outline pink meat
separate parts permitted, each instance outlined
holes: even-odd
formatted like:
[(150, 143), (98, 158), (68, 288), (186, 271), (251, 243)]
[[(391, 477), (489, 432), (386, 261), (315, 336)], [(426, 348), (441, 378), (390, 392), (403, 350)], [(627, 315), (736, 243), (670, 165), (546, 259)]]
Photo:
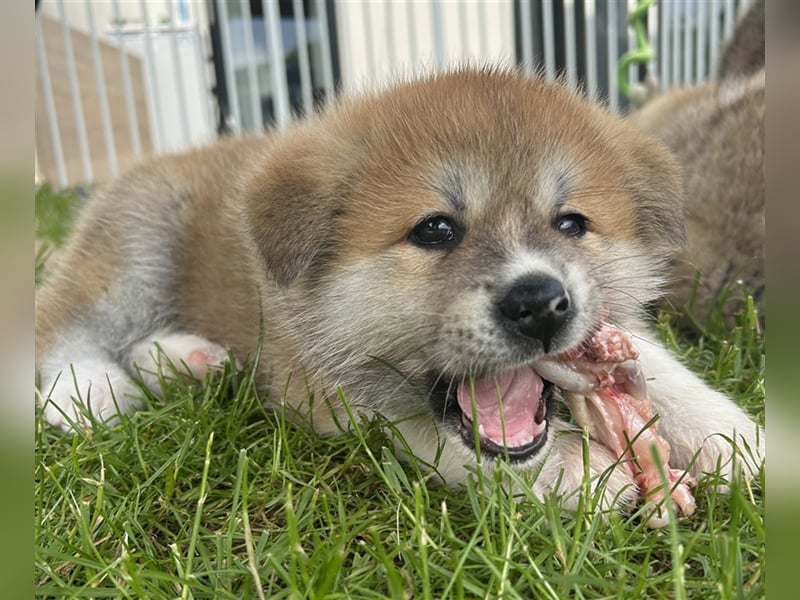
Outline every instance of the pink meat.
[[(658, 503), (664, 498), (665, 492), (660, 473), (662, 469), (668, 480), (671, 496), (682, 515), (691, 515), (695, 508), (695, 501), (688, 487), (693, 483), (685, 473), (669, 468), (670, 445), (659, 435), (655, 423), (651, 423), (653, 413), (644, 378), (638, 359), (638, 353), (627, 333), (603, 323), (585, 346), (557, 359), (542, 359), (533, 366), (541, 376), (557, 385), (565, 394), (565, 398), (579, 424), (588, 428), (590, 435), (602, 443), (619, 456), (628, 458), (627, 463), (640, 490), (648, 501)], [(667, 523), (667, 512), (653, 514), (648, 522), (651, 527), (661, 527)], [(653, 449), (657, 451), (658, 463), (654, 460)]]

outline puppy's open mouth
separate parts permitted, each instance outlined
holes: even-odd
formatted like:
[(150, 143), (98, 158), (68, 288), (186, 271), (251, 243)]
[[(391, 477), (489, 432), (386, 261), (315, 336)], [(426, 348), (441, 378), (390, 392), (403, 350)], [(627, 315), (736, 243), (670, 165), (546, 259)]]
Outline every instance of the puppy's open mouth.
[(523, 461), (531, 457), (543, 447), (547, 440), (547, 415), (552, 396), (552, 384), (544, 380), (528, 365), (519, 368), (463, 381), (457, 386), (439, 385), (435, 396), (443, 405), (445, 418), (456, 424), (466, 445), (474, 450), (476, 443), (476, 433), (481, 453), (492, 457), (501, 456), (515, 462)]

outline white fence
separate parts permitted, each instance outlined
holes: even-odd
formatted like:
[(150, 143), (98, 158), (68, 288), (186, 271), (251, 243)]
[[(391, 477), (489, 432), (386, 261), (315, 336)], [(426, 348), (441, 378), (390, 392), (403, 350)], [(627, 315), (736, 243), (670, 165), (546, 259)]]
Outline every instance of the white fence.
[(413, 0), (40, 0), (36, 18), (37, 70), (37, 177), (59, 187), (106, 180), (145, 155), (176, 151), (214, 140), (221, 132), (259, 131), (273, 125), (281, 127), (324, 104), (337, 91), (347, 92), (384, 84), (389, 80), (465, 63), (515, 65), (553, 77), (563, 72), (568, 85), (584, 87), (589, 95), (607, 103), (613, 111), (624, 111), (629, 100), (618, 89), (617, 68), (621, 56), (638, 45), (627, 17), (637, 7), (647, 8), (641, 19), (653, 55), (645, 65), (632, 64), (627, 71), (631, 83), (654, 78), (664, 88), (712, 78), (719, 47), (750, 0)]

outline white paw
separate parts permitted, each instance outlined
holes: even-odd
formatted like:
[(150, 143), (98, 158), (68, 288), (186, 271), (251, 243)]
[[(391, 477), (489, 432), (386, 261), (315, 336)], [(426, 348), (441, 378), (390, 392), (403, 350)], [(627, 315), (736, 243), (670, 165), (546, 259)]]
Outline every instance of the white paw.
[(129, 412), (139, 407), (141, 392), (124, 371), (116, 364), (95, 359), (86, 359), (59, 371), (52, 369), (43, 370), (40, 402), (43, 407), (43, 415), (48, 423), (65, 431), (72, 431), (78, 428), (91, 429), (92, 421), (85, 413), (91, 414), (95, 421), (113, 425), (119, 422), (119, 414)]
[[(687, 403), (678, 409), (662, 410), (657, 426), (660, 434), (670, 443), (670, 467), (687, 471), (698, 483), (708, 474), (716, 474), (729, 481), (739, 472), (749, 479), (756, 478), (765, 458), (765, 432), (749, 418), (742, 409), (720, 394), (708, 391), (692, 403)], [(720, 484), (719, 491), (724, 491), (726, 486)]]
[[(765, 435), (763, 430), (742, 414), (741, 422), (723, 432), (709, 431), (702, 441), (702, 447), (692, 465), (690, 472), (698, 481), (707, 473), (720, 474), (725, 480), (729, 481), (740, 471), (747, 479), (754, 479), (758, 474), (759, 470), (765, 459)], [(725, 489), (726, 485), (722, 485), (719, 489)]]
[(202, 337), (193, 334), (181, 333), (159, 332), (134, 345), (130, 354), (130, 359), (132, 370), (139, 373), (143, 381), (152, 392), (160, 393), (160, 380), (165, 377), (169, 378), (177, 373), (186, 373), (198, 379), (203, 379), (210, 369), (220, 368), (228, 359), (228, 352), (225, 348)]

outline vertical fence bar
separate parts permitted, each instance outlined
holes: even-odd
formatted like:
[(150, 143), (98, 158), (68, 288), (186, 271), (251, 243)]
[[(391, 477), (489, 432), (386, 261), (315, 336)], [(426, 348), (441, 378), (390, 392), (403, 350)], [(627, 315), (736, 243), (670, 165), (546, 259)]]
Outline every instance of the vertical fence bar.
[(555, 78), (555, 52), (554, 29), (554, 21), (552, 0), (545, 0), (542, 4), (542, 18), (543, 22), (542, 26), (543, 32), (545, 67), (545, 72), (548, 80)]
[(693, 48), (694, 20), (693, 4), (687, 1), (684, 6), (684, 34), (683, 57), (684, 84), (692, 84), (694, 81), (694, 76), (692, 71), (693, 61)]
[(671, 5), (668, 3), (660, 3), (659, 7), (660, 21), (660, 32), (659, 30), (660, 42), (659, 66), (660, 68), (660, 87), (665, 90), (670, 88), (671, 74), (669, 57), (670, 55), (670, 41)]
[(253, 24), (248, 0), (240, 0), (240, 9), (242, 14), (243, 32), (243, 38), (247, 67), (248, 87), (251, 113), (253, 118), (254, 130), (258, 131), (262, 131), (264, 127), (260, 96), (260, 91), (256, 66), (255, 48), (254, 41)]
[(327, 13), (326, 0), (317, 0), (317, 16), (319, 24), (321, 53), (322, 55), (322, 66), (323, 84), (325, 88), (326, 97), (326, 101), (331, 101), (335, 96), (332, 61), (332, 54), (328, 26), (328, 17)]
[(681, 81), (680, 64), (680, 32), (679, 13), (678, 4), (683, 0), (674, 0), (671, 10), (672, 38), (672, 85), (680, 85)]
[[(202, 100), (203, 110), (206, 119), (206, 123), (213, 128), (214, 118), (211, 105), (211, 87), (208, 73), (209, 59), (209, 55), (206, 43), (208, 38), (200, 33), (197, 18), (191, 14), (194, 9), (193, 5), (189, 4), (187, 6), (189, 13), (189, 22), (192, 23), (194, 32), (197, 36), (198, 42), (196, 46), (197, 59), (200, 66), (200, 77), (202, 88), (204, 95)], [(209, 4), (206, 9), (210, 10), (212, 8)]]
[(439, 1), (433, 0), (432, 5), (432, 10), (433, 30), (435, 54), (438, 67), (443, 67), (445, 63), (445, 53), (444, 30), (443, 22), (442, 7)]
[(98, 91), (98, 97), (106, 151), (109, 167), (112, 176), (118, 174), (118, 167), (114, 136), (111, 120), (101, 55), (96, 33), (94, 14), (91, 1), (85, 1), (93, 59), (93, 63)]
[(145, 58), (146, 70), (148, 74), (148, 94), (151, 100), (151, 105), (153, 108), (151, 127), (153, 149), (157, 152), (161, 152), (164, 138), (163, 131), (163, 119), (159, 94), (155, 70), (156, 66), (155, 62), (151, 29), (146, 0), (140, 0), (140, 6), (144, 24), (145, 44)]
[(285, 55), (282, 36), (279, 6), (277, 0), (267, 0), (266, 4), (262, 1), (262, 5), (265, 21), (265, 31), (270, 50), (271, 63), (272, 87), (273, 103), (276, 123), (281, 129), (287, 126), (291, 120), (291, 109), (288, 90)]
[(56, 171), (59, 187), (67, 187), (68, 182), (61, 139), (60, 134), (57, 115), (49, 72), (49, 68), (40, 23), (37, 15), (35, 19), (35, 31), (36, 43), (42, 89), (53, 151), (56, 167)]
[(372, 31), (372, 11), (370, 2), (363, 2), (361, 12), (362, 20), (362, 30), (365, 46), (365, 52), (367, 60), (367, 66), (370, 78), (376, 78), (375, 46)]
[(298, 48), (298, 58), (301, 87), (301, 92), (304, 112), (307, 116), (313, 112), (313, 104), (312, 87), (308, 46), (308, 41), (306, 33), (306, 18), (304, 12), (302, 0), (293, 0), (293, 8), (296, 36)]
[(470, 55), (469, 46), (469, 38), (467, 26), (467, 3), (463, 2), (458, 3), (459, 38), (461, 49), (461, 54), (462, 58), (466, 58)]
[(609, 106), (610, 110), (616, 113), (619, 111), (619, 96), (617, 76), (617, 64), (619, 56), (618, 49), (617, 28), (617, 14), (616, 3), (610, 2), (607, 5), (607, 17), (606, 21), (607, 35), (607, 62)]
[(414, 25), (415, 21), (415, 3), (411, 2), (406, 2), (406, 12), (408, 23), (409, 24), (407, 30), (410, 61), (412, 66), (416, 66), (418, 59), (418, 54), (416, 28)]
[(709, 42), (710, 54), (709, 59), (710, 67), (710, 71), (715, 78), (717, 74), (717, 65), (720, 42), (720, 17), (717, 2), (710, 4), (711, 15), (710, 18), (710, 38)]
[(729, 40), (733, 33), (735, 21), (735, 13), (733, 0), (725, 0), (724, 7), (724, 40)]
[(397, 59), (395, 33), (395, 28), (393, 16), (393, 12), (396, 5), (395, 3), (390, 2), (383, 5), (384, 13), (384, 28), (387, 51), (388, 59), (389, 70), (393, 72), (397, 64)]
[(175, 15), (175, 6), (174, 1), (169, 0), (169, 15), (171, 32), (170, 39), (170, 45), (173, 67), (173, 77), (176, 83), (177, 89), (179, 108), (179, 117), (183, 142), (182, 146), (187, 146), (191, 145), (191, 138), (190, 129), (188, 121), (187, 111), (182, 107), (187, 107), (184, 79), (184, 71), (182, 67), (178, 47), (177, 37), (179, 33), (177, 27)]
[(488, 35), (487, 28), (488, 28), (486, 8), (487, 2), (480, 2), (477, 4), (478, 12), (479, 36), (479, 50), (482, 57), (488, 57)]
[(647, 65), (647, 73), (651, 79), (657, 79), (657, 63), (658, 53), (656, 49), (658, 45), (660, 26), (658, 5), (655, 3), (649, 6), (647, 14), (648, 37), (649, 43), (653, 51), (653, 55)]
[(235, 134), (241, 133), (243, 126), (237, 85), (235, 73), (236, 67), (234, 63), (230, 30), (230, 23), (227, 8), (227, 0), (217, 0), (216, 4), (222, 41), (222, 49), (223, 59), (225, 66), (225, 77), (227, 90), (230, 101), (230, 107), (233, 117), (232, 129)]
[(136, 158), (141, 157), (141, 143), (139, 131), (139, 126), (127, 53), (125, 49), (125, 36), (122, 30), (122, 24), (119, 3), (120, 0), (114, 0), (113, 7), (115, 20), (117, 24), (117, 37), (121, 72), (126, 109), (132, 148)]
[(523, 64), (527, 73), (531, 73), (534, 69), (533, 48), (533, 33), (532, 29), (533, 25), (531, 7), (531, 0), (520, 0), (521, 39), (523, 59)]
[(70, 82), (70, 87), (75, 121), (85, 181), (90, 183), (93, 179), (91, 159), (78, 80), (71, 38), (64, 7), (63, 0), (58, 0), (58, 7), (61, 24), (67, 69)]
[(697, 36), (695, 73), (698, 82), (703, 82), (706, 78), (707, 71), (706, 64), (707, 59), (706, 44), (706, 36), (708, 23), (707, 16), (707, 5), (704, 1), (697, 4), (698, 13), (697, 18)]
[(598, 98), (597, 47), (596, 22), (596, 4), (595, 0), (584, 0), (584, 20), (585, 34), (586, 56), (586, 85), (589, 97), (594, 99)]
[[(627, 30), (627, 51), (630, 51), (634, 49), (636, 45), (636, 39), (633, 27), (629, 24), (627, 16), (636, 8), (637, 0), (627, 0), (627, 9), (624, 22)], [(638, 63), (634, 62), (631, 62), (628, 67), (628, 80), (631, 85), (639, 81)]]
[(577, 60), (575, 14), (575, 0), (564, 0), (564, 7), (566, 58), (567, 81), (569, 88), (575, 88), (577, 85)]

